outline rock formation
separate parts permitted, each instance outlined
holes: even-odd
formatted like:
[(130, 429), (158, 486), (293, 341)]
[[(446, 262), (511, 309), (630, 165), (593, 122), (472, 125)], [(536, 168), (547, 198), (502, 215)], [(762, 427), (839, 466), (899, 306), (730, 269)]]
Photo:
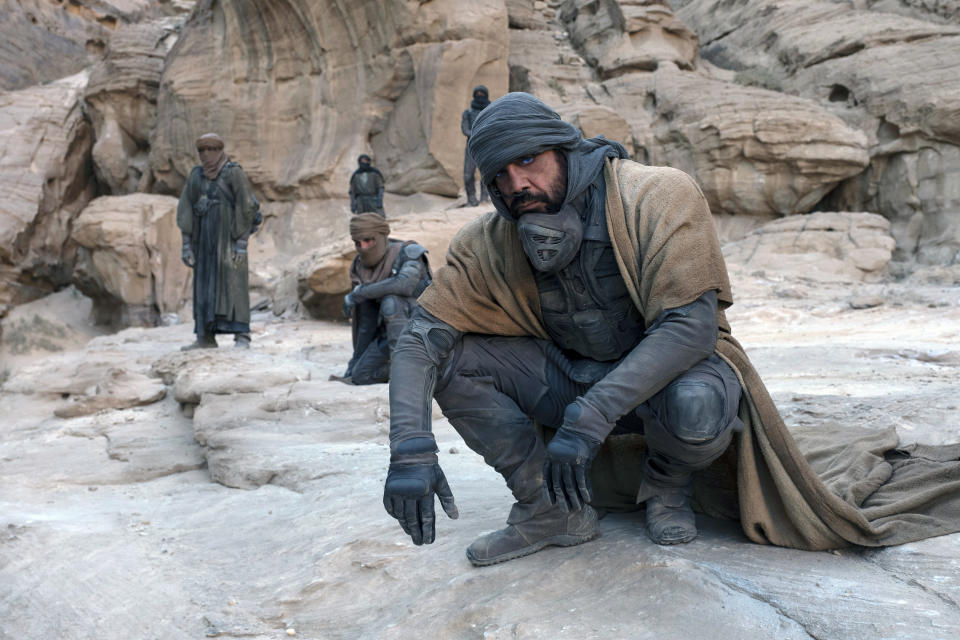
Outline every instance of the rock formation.
[(960, 228), (956, 223), (960, 197), (953, 186), (960, 177), (960, 56), (945, 53), (960, 50), (960, 26), (956, 3), (916, 0), (846, 3), (799, 0), (780, 1), (766, 0), (732, 4), (715, 0), (692, 0), (683, 4), (677, 14), (700, 34), (702, 56), (717, 65), (736, 71), (739, 81), (757, 83), (811, 98), (867, 136), (871, 164), (860, 174), (845, 180), (826, 200), (824, 208), (875, 211), (891, 220), (900, 259), (913, 257), (925, 263), (950, 264), (957, 261), (960, 250)]
[(201, 132), (218, 131), (227, 140), (227, 150), (269, 201), (344, 196), (357, 154), (369, 152), (385, 175), (389, 191), (404, 193), (419, 191), (456, 196), (461, 171), (463, 138), (459, 131), (460, 115), (475, 84), (486, 84), (495, 96), (506, 90), (506, 11), (501, 1), (485, 0), (471, 3), (467, 9), (451, 0), (412, 4), (397, 0), (381, 3), (310, 2), (295, 0), (265, 7), (253, 2), (220, 3), (202, 0), (173, 51), (162, 76), (158, 106), (158, 126), (150, 156), (159, 191), (177, 192), (194, 160), (193, 141)]
[(151, 140), (157, 123), (156, 112), (157, 93), (166, 56), (176, 39), (176, 19), (157, 22), (146, 22), (118, 27), (112, 37), (104, 59), (93, 67), (85, 94), (87, 112), (93, 124), (95, 141), (92, 154), (98, 180), (113, 195), (150, 191), (152, 176), (148, 163)]
[(43, 84), (77, 73), (99, 61), (117, 28), (150, 18), (190, 11), (195, 0), (0, 0), (0, 91), (25, 88), (32, 85)]
[(94, 195), (95, 183), (89, 161), (92, 139), (90, 127), (83, 116), (80, 102), (87, 82), (87, 72), (80, 73), (48, 84), (0, 93), (0, 130), (3, 134), (3, 143), (0, 147), (0, 190), (4, 195), (0, 205), (0, 307), (32, 300), (70, 282), (72, 254), (68, 241), (71, 221)]

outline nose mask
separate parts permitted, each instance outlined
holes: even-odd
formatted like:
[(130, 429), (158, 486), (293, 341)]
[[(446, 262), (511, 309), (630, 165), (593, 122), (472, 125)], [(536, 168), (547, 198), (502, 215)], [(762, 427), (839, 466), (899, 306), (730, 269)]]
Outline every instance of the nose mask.
[(518, 218), (517, 228), (524, 251), (534, 268), (541, 272), (556, 273), (568, 265), (576, 255), (580, 247), (583, 235), (582, 224), (576, 209), (572, 206), (565, 206), (556, 213), (525, 213)]

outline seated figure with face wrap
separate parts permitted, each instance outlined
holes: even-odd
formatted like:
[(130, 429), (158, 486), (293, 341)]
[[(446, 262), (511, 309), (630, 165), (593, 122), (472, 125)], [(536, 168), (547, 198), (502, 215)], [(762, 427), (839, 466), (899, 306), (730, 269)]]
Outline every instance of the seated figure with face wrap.
[(385, 218), (376, 213), (362, 213), (352, 217), (349, 230), (358, 253), (350, 268), (350, 277), (354, 288), (345, 296), (343, 309), (344, 315), (351, 319), (353, 332), (353, 354), (341, 381), (359, 385), (387, 382), (389, 378), (390, 354), (411, 313), (417, 307), (417, 298), (431, 282), (431, 274), (425, 248), (413, 241), (403, 241), (389, 238), (390, 228)]

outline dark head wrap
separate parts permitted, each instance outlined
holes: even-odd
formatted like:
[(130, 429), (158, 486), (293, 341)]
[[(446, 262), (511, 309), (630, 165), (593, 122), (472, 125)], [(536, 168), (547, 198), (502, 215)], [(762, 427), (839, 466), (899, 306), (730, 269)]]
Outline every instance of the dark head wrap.
[(473, 89), (471, 105), (471, 108), (477, 111), (481, 111), (490, 104), (488, 88), (482, 85), (478, 85)]
[(535, 155), (551, 149), (561, 150), (567, 157), (567, 191), (563, 205), (573, 201), (599, 178), (606, 158), (629, 158), (628, 152), (620, 143), (608, 140), (602, 136), (584, 139), (577, 128), (561, 119), (555, 111), (534, 96), (521, 92), (511, 92), (493, 102), (476, 117), (468, 143), (468, 152), (480, 170), (483, 182), (488, 186), (492, 202), (502, 216), (514, 220), (499, 192), (493, 184), (497, 172), (511, 162), (526, 155)]
[(354, 173), (374, 172), (382, 176), (379, 170), (372, 166), (372, 160), (368, 154), (361, 154), (358, 158), (358, 169)]

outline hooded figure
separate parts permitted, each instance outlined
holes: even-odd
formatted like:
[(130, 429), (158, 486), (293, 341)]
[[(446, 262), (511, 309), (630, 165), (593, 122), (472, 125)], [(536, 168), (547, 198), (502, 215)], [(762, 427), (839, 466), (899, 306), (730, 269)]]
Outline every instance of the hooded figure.
[(350, 180), (349, 193), (352, 213), (376, 212), (385, 217), (383, 206), (384, 179), (380, 171), (372, 166), (370, 156), (363, 154), (358, 157), (358, 167), (352, 175)]
[[(430, 428), (433, 398), (464, 441), (504, 478), (515, 499), (504, 528), (477, 538), (467, 549), (467, 558), (478, 567), (514, 559), (553, 545), (567, 546), (587, 542), (599, 534), (596, 509), (625, 511), (645, 507), (647, 535), (657, 544), (689, 543), (698, 535), (693, 505), (713, 516), (739, 518), (750, 540), (804, 549), (893, 544), (960, 530), (960, 466), (945, 452), (911, 454), (897, 448), (896, 434), (831, 433), (808, 440), (817, 454), (809, 461), (783, 423), (760, 378), (730, 331), (724, 311), (734, 302), (712, 216), (698, 185), (681, 171), (629, 162), (622, 146), (601, 138), (585, 139), (548, 106), (526, 93), (509, 93), (477, 116), (468, 145), (497, 210), (470, 221), (451, 241), (446, 259), (397, 342), (390, 371), (390, 464), (384, 487), (384, 506), (416, 544), (430, 544), (435, 538), (434, 496), (451, 519), (459, 515)], [(837, 460), (856, 461), (847, 468), (837, 466)]]
[(411, 312), (416, 306), (416, 298), (429, 284), (431, 276), (425, 248), (414, 242), (389, 239), (390, 227), (383, 217), (375, 213), (361, 213), (350, 219), (350, 231), (357, 253), (350, 269), (350, 276), (354, 289), (344, 297), (343, 314), (352, 320), (353, 354), (343, 376), (335, 378), (344, 382), (361, 385), (385, 382), (389, 379), (390, 353)]
[(215, 133), (207, 133), (197, 138), (196, 147), (202, 163), (191, 170), (178, 202), (177, 222), (182, 234), (182, 261), (193, 270), (193, 307), (196, 341), (182, 349), (213, 348), (217, 346), (215, 335), (219, 333), (234, 334), (236, 347), (249, 348), (250, 343), (247, 245), (249, 237), (262, 222), (258, 201), (246, 176), (238, 164), (230, 161), (225, 153), (223, 139)]
[[(462, 133), (469, 139), (476, 119), (480, 112), (490, 104), (489, 93), (485, 86), (479, 85), (473, 89), (472, 100), (469, 108), (463, 111), (461, 122)], [(480, 202), (486, 202), (488, 198), (486, 185), (481, 179), (481, 196), (479, 202), (476, 197), (475, 178), (476, 166), (469, 152), (465, 149), (463, 177), (467, 196), (468, 206), (478, 206)]]

